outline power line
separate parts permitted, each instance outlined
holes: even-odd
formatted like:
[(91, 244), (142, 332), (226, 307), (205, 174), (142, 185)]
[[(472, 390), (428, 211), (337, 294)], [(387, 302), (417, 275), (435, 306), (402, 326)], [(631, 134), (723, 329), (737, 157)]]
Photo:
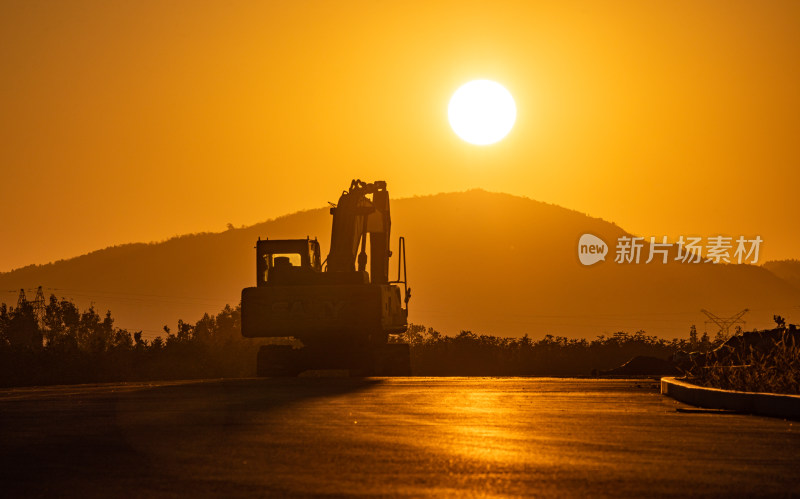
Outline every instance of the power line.
[[(85, 290), (80, 290), (68, 288), (42, 288), (48, 291), (60, 291), (67, 295), (94, 298), (102, 298), (115, 301), (121, 300), (126, 301), (152, 302), (169, 303), (180, 303), (210, 305), (217, 306), (220, 302), (233, 303), (232, 296), (226, 297), (201, 297), (158, 295), (139, 293), (133, 293), (117, 291)], [(16, 291), (5, 291), (8, 293), (16, 293)]]

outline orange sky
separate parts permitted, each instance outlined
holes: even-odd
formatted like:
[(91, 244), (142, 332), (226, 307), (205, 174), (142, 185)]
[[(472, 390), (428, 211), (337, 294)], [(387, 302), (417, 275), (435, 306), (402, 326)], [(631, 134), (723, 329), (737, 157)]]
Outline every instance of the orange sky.
[[(800, 2), (451, 2), (343, 2), (59, 1), (7, 0), (0, 4), (0, 128), (3, 179), (0, 188), (4, 220), (0, 227), (0, 270), (72, 256), (113, 244), (157, 240), (188, 232), (224, 230), (226, 222), (242, 225), (334, 201), (353, 177), (387, 180), (393, 197), (482, 187), (554, 203), (609, 220), (642, 235), (762, 235), (765, 258), (800, 257), (800, 232), (797, 224), (800, 146)], [(497, 80), (512, 92), (518, 105), (517, 124), (506, 140), (481, 148), (461, 142), (449, 128), (446, 111), (449, 98), (459, 85), (476, 77)]]

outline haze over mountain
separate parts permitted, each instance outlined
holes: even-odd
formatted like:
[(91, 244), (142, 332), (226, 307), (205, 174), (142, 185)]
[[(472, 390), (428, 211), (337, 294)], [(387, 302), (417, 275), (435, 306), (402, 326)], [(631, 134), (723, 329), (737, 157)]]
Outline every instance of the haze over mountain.
[[(393, 200), (393, 250), (400, 234), (407, 238), (408, 275), (413, 292), (409, 319), (452, 335), (462, 330), (506, 336), (528, 334), (537, 339), (547, 333), (589, 338), (622, 330), (632, 332), (640, 329), (666, 338), (685, 337), (692, 323), (702, 332), (705, 319), (701, 307), (724, 317), (749, 307), (745, 329), (770, 327), (774, 313), (797, 323), (800, 309), (800, 288), (760, 266), (643, 262), (639, 264), (615, 264), (613, 250), (615, 240), (627, 233), (615, 224), (561, 207), (511, 195), (477, 190)], [(144, 331), (147, 338), (157, 335), (165, 324), (173, 328), (179, 317), (190, 322), (227, 304), (238, 304), (241, 288), (253, 285), (255, 277), (254, 243), (258, 237), (283, 238), (319, 237), (323, 255), (327, 254), (331, 219), (326, 207), (292, 214), (245, 228), (234, 228), (224, 232), (187, 235), (152, 244), (125, 244), (45, 265), (35, 265), (0, 274), (2, 301), (15, 305), (17, 290), (42, 285), (46, 293), (72, 298), (85, 307), (92, 303), (102, 312), (109, 308), (121, 327)], [(587, 268), (578, 262), (577, 239), (586, 232), (604, 239), (612, 248), (605, 261)]]
[(782, 279), (789, 283), (796, 288), (800, 289), (800, 260), (794, 259), (787, 260), (774, 260), (763, 263), (763, 267)]

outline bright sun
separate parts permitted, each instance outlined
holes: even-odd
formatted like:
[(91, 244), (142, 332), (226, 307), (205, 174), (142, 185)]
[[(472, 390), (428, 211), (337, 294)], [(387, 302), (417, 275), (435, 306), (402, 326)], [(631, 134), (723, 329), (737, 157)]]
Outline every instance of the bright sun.
[(487, 145), (495, 143), (505, 137), (513, 127), (516, 117), (516, 107), (513, 97), (501, 84), (488, 80), (475, 80), (462, 85), (453, 95), (448, 106), (448, 116), (451, 127), (460, 138), (472, 144), (479, 145)]

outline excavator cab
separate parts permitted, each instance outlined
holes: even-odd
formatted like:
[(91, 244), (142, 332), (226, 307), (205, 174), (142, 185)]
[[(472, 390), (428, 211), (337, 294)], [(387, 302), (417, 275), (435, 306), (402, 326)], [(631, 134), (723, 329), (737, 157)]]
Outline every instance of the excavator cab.
[(316, 239), (307, 238), (303, 240), (258, 240), (256, 244), (256, 286), (306, 284), (312, 280), (315, 273), (322, 273), (322, 268), (320, 257), (320, 245)]

